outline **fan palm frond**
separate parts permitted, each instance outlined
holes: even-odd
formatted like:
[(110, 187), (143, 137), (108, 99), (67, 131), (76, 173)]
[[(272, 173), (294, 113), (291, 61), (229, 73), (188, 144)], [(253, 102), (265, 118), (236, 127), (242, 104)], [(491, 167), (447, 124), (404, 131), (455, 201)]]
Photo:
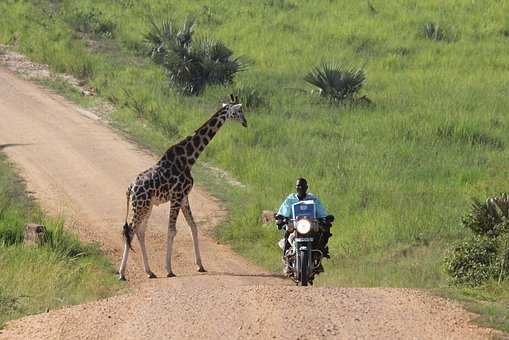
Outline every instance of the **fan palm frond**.
[(185, 21), (183, 25), (180, 29), (176, 35), (176, 40), (181, 48), (188, 48), (192, 41), (192, 37), (194, 33), (195, 23), (195, 19), (192, 17), (188, 16)]
[(506, 227), (506, 223), (509, 218), (509, 197), (508, 193), (503, 193), (499, 195), (489, 198), (484, 203), (474, 198), (470, 212), (463, 220), (463, 225), (471, 230), (475, 233), (480, 235), (497, 236), (503, 231), (502, 229)]
[(153, 61), (164, 66), (173, 85), (187, 95), (197, 95), (201, 93), (207, 84), (227, 84), (232, 82), (237, 72), (243, 70), (244, 64), (242, 60), (233, 56), (233, 52), (221, 42), (209, 39), (193, 41), (195, 22), (194, 18), (188, 17), (184, 23), (177, 31), (173, 22), (168, 20), (158, 24), (151, 18), (149, 31), (145, 36), (145, 42), (149, 48), (149, 54)]
[(209, 39), (203, 39), (197, 42), (193, 49), (194, 54), (199, 57), (202, 63), (207, 81), (212, 84), (227, 84), (232, 82), (236, 74), (244, 69), (245, 65), (241, 58), (237, 58), (233, 56), (233, 51), (228, 48), (225, 44), (220, 41)]
[(342, 102), (346, 100), (352, 100), (357, 92), (361, 89), (365, 82), (366, 78), (363, 70), (339, 65), (329, 64), (322, 64), (307, 74), (304, 78), (305, 81), (319, 88), (320, 95), (326, 97), (335, 102)]
[(150, 24), (150, 28), (149, 32), (144, 35), (144, 42), (148, 49), (148, 54), (155, 62), (160, 64), (164, 62), (164, 56), (168, 50), (172, 48), (175, 43), (176, 35), (173, 28), (173, 22), (169, 20), (163, 20), (161, 24), (157, 24), (152, 18)]

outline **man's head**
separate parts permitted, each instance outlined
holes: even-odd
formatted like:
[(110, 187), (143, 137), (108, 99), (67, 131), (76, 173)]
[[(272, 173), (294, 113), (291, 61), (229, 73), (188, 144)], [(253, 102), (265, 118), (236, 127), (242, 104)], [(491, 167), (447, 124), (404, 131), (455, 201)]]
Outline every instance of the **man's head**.
[(298, 178), (296, 182), (296, 190), (299, 197), (305, 197), (307, 193), (308, 185), (306, 179), (302, 178)]

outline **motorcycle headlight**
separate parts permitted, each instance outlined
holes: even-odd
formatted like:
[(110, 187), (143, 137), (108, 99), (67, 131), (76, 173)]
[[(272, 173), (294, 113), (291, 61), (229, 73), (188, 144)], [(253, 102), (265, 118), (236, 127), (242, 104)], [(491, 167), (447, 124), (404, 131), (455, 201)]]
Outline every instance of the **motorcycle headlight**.
[(299, 234), (308, 234), (311, 229), (311, 224), (309, 220), (303, 219), (301, 220), (299, 220), (296, 224), (296, 228)]

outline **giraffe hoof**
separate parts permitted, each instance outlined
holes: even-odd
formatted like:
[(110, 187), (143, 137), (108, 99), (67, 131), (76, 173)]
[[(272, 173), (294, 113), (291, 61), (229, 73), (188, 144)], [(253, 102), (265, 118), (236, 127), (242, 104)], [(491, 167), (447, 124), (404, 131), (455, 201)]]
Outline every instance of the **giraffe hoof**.
[(172, 272), (171, 272), (167, 274), (167, 277), (176, 277), (176, 275)]
[(148, 275), (149, 280), (150, 279), (157, 278), (156, 274), (152, 273), (154, 272), (149, 272)]
[(119, 275), (118, 279), (120, 280), (118, 281), (127, 281), (124, 275)]
[(206, 272), (207, 272), (203, 267), (199, 267), (198, 270), (198, 272), (203, 272), (201, 273)]

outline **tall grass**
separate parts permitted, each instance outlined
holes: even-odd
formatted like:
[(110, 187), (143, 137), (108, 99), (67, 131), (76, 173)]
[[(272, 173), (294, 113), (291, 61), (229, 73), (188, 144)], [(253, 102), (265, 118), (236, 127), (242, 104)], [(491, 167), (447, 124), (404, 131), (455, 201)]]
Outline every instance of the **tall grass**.
[[(63, 221), (46, 217), (32, 200), (26, 195), (23, 183), (14, 173), (6, 161), (4, 156), (0, 154), (0, 320), (0, 327), (8, 320), (69, 304), (73, 304), (109, 296), (118, 291), (119, 287), (114, 277), (112, 268), (108, 261), (100, 255), (99, 247), (93, 244), (87, 245), (80, 243), (76, 237), (64, 230)], [(22, 245), (24, 224), (30, 222), (43, 223), (47, 228), (47, 233), (43, 246), (26, 247)]]
[[(234, 125), (225, 126), (200, 159), (224, 168), (247, 186), (221, 190), (230, 203), (232, 213), (227, 224), (218, 231), (218, 237), (261, 264), (274, 269), (280, 266), (276, 241), (279, 236), (275, 230), (259, 224), (259, 213), (264, 209), (276, 209), (298, 175), (308, 178), (311, 191), (319, 195), (329, 211), (337, 216), (330, 243), (332, 256), (319, 280), (329, 284), (434, 287), (445, 284), (441, 258), (446, 243), (463, 235), (458, 222), (472, 197), (504, 191), (508, 161), (507, 110), (508, 104), (506, 71), (508, 62), (506, 3), (407, 1), (356, 3), (341, 0), (325, 2), (283, 1), (236, 2), (218, 1), (212, 6), (204, 1), (79, 1), (62, 0), (56, 16), (49, 19), (41, 13), (47, 1), (36, 7), (24, 2), (1, 4), (0, 10), (9, 14), (0, 18), (0, 25), (8, 28), (0, 33), (0, 41), (9, 43), (36, 60), (47, 62), (56, 70), (84, 76), (100, 95), (118, 105), (110, 119), (159, 152), (195, 129), (216, 109), (219, 101), (237, 88), (251, 87), (263, 95), (259, 105), (252, 105), (246, 116), (251, 126), (246, 130)], [(238, 75), (237, 84), (208, 87), (199, 98), (180, 97), (167, 83), (164, 70), (143, 56), (143, 36), (150, 28), (148, 18), (165, 19), (169, 15), (181, 20), (191, 14), (197, 21), (197, 36), (206, 35), (225, 42), (236, 54), (245, 56), (253, 63), (249, 69)], [(331, 60), (346, 64), (363, 65), (368, 76), (363, 89), (375, 106), (336, 107), (315, 97), (302, 78), (313, 66)], [(97, 48), (91, 51), (89, 40), (76, 37), (76, 29), (68, 25), (65, 18), (90, 6), (112, 20), (115, 32), (112, 38), (95, 37)], [(456, 35), (453, 41), (441, 44), (423, 37), (422, 28), (428, 22), (438, 22)], [(142, 105), (132, 108), (133, 98)]]

